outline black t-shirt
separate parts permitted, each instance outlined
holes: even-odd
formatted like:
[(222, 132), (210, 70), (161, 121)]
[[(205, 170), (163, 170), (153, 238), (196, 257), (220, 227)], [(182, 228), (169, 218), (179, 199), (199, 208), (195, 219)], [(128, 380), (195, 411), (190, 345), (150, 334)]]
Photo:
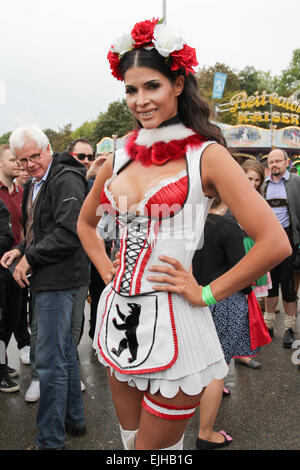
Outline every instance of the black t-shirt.
[[(201, 285), (206, 285), (222, 275), (238, 263), (243, 256), (245, 256), (245, 251), (243, 241), (244, 233), (235, 220), (230, 217), (213, 214), (208, 214), (204, 230), (204, 244), (202, 249), (196, 251), (193, 260), (193, 274), (197, 281)], [(250, 292), (251, 288), (247, 288), (242, 291), (246, 294)]]

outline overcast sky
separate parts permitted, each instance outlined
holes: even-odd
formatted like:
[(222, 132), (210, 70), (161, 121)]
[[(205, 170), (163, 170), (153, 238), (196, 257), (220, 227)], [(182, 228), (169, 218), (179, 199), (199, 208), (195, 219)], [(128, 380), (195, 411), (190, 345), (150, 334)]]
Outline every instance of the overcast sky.
[[(124, 32), (130, 32), (135, 22), (162, 16), (162, 0), (19, 0), (2, 0), (0, 11), (0, 135), (22, 125), (36, 124), (42, 128), (51, 128), (56, 130), (71, 121), (73, 130), (85, 121), (96, 119), (99, 113), (107, 110), (109, 103), (124, 96), (124, 85), (111, 76), (106, 56), (112, 41)], [(167, 0), (167, 24), (179, 27), (189, 45), (195, 47), (200, 67), (213, 65), (221, 61), (237, 71), (251, 64), (258, 70), (271, 71), (272, 75), (277, 75), (288, 66), (294, 49), (300, 47), (299, 34), (300, 0), (275, 1), (271, 0), (251, 0), (244, 2), (237, 0)], [(3, 88), (5, 88), (5, 101), (3, 105)]]

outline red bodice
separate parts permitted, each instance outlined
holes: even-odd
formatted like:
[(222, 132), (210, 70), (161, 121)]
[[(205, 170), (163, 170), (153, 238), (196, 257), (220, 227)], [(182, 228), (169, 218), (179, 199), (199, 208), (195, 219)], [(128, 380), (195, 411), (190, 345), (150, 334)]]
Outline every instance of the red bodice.
[[(158, 218), (163, 218), (172, 215), (180, 209), (184, 204), (187, 197), (188, 189), (188, 176), (185, 175), (180, 177), (171, 177), (166, 180), (166, 184), (161, 185), (162, 183), (151, 189), (146, 194), (144, 199), (139, 204), (141, 215)], [(100, 201), (101, 205), (105, 205), (105, 209), (110, 213), (119, 213), (119, 210), (114, 202), (114, 198), (108, 189), (102, 190), (100, 197)]]

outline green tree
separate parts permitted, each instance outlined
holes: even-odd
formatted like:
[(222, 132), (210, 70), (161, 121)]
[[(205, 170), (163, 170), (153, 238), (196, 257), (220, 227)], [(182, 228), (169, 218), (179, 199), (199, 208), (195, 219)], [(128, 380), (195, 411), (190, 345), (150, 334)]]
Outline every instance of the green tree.
[(272, 76), (270, 71), (266, 72), (261, 71), (257, 70), (252, 66), (247, 66), (239, 72), (238, 76), (240, 85), (240, 89), (246, 91), (248, 95), (253, 95), (255, 91), (261, 92), (265, 90), (270, 93), (274, 91), (274, 79)]
[(212, 100), (213, 84), (214, 80), (214, 76), (216, 72), (226, 73), (227, 75), (224, 93), (238, 91), (239, 89), (239, 80), (238, 76), (230, 67), (223, 63), (216, 63), (215, 65), (208, 68), (204, 67), (197, 72), (196, 77), (197, 82), (200, 95), (208, 101)]
[(110, 104), (107, 111), (99, 114), (95, 125), (94, 134), (94, 139), (97, 143), (104, 137), (111, 137), (114, 133), (121, 137), (132, 130), (134, 126), (134, 120), (133, 116), (129, 110), (125, 99), (121, 100), (115, 101)]
[(1, 136), (0, 137), (0, 145), (7, 144), (9, 143), (9, 139), (11, 134), (11, 132), (7, 132), (9, 133), (6, 133)]
[[(224, 63), (216, 63), (215, 65), (208, 68), (204, 67), (197, 72), (196, 77), (199, 91), (201, 96), (208, 104), (212, 110), (217, 107), (221, 110), (220, 104), (228, 103), (233, 94), (240, 90), (239, 78), (237, 73)], [(226, 73), (227, 75), (223, 96), (221, 99), (212, 99), (214, 76), (216, 72)], [(225, 123), (233, 125), (236, 124), (236, 116), (229, 112), (219, 113), (212, 112), (212, 120), (218, 120)]]
[[(293, 87), (293, 83), (300, 80), (300, 48), (293, 50), (293, 56), (288, 68), (282, 71), (280, 76), (275, 77), (274, 90), (279, 94), (285, 96), (289, 96), (298, 89), (300, 88), (299, 84), (294, 86)], [(297, 99), (299, 100), (299, 96)]]
[(86, 139), (90, 142), (94, 149), (96, 143), (95, 138), (95, 129), (97, 121), (95, 120), (93, 121), (86, 121), (72, 132), (71, 135), (71, 140), (73, 140), (81, 138)]
[(45, 129), (44, 131), (48, 138), (51, 144), (51, 146), (54, 152), (59, 152), (59, 153), (65, 150), (72, 139), (72, 125), (73, 124), (69, 123), (60, 128), (60, 126), (58, 132), (52, 129)]

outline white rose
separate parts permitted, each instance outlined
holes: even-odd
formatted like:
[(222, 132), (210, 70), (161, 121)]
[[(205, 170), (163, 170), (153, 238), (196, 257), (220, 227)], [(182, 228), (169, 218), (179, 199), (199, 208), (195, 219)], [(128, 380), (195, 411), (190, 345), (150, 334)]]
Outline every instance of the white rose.
[(112, 45), (110, 50), (114, 53), (124, 54), (129, 51), (133, 49), (133, 42), (134, 42), (130, 34), (123, 34), (120, 38), (116, 39)]
[(157, 50), (163, 57), (167, 57), (176, 50), (181, 50), (185, 42), (179, 32), (163, 24), (157, 24), (154, 29), (153, 36), (154, 34), (154, 45)]

